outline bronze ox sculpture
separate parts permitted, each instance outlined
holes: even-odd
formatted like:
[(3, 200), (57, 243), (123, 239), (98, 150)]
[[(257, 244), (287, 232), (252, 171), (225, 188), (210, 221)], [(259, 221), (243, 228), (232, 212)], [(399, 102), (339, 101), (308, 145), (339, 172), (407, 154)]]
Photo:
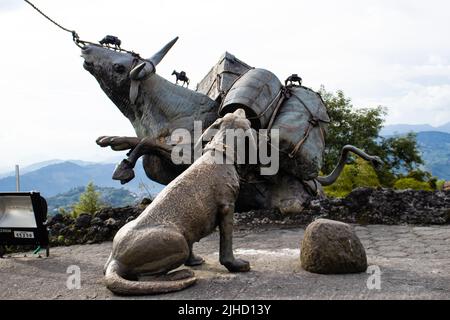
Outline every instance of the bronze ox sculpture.
[[(234, 258), (232, 247), (233, 212), (249, 209), (276, 208), (285, 213), (301, 211), (305, 202), (313, 195), (323, 196), (321, 185), (331, 185), (339, 177), (350, 151), (377, 165), (382, 161), (377, 157), (371, 156), (352, 146), (344, 147), (338, 164), (332, 173), (325, 177), (318, 176), (325, 144), (326, 125), (329, 121), (323, 101), (314, 91), (301, 86), (301, 78), (294, 75), (282, 86), (277, 77), (265, 69), (255, 69), (243, 64), (236, 67), (237, 74), (226, 70), (221, 74), (215, 74), (215, 67), (205, 79), (212, 79), (205, 93), (201, 90), (195, 91), (173, 84), (156, 74), (156, 67), (178, 39), (176, 38), (151, 57), (145, 60), (133, 53), (114, 51), (102, 46), (88, 45), (83, 48), (84, 66), (97, 80), (105, 93), (129, 120), (135, 129), (136, 137), (101, 136), (97, 140), (98, 145), (116, 150), (130, 150), (113, 174), (113, 178), (125, 183), (134, 178), (134, 168), (138, 159), (143, 156), (143, 166), (148, 177), (167, 186), (144, 211), (138, 218), (126, 224), (114, 237), (112, 252), (104, 268), (106, 286), (113, 292), (126, 295), (163, 293), (184, 289), (197, 280), (190, 270), (171, 271), (182, 265), (198, 265), (204, 261), (192, 252), (193, 244), (213, 231), (218, 225), (220, 230), (220, 261), (230, 272), (244, 272), (250, 269), (249, 262)], [(257, 166), (236, 164), (237, 151), (231, 150), (231, 163), (217, 164), (214, 158), (230, 147), (223, 140), (227, 129), (255, 129), (264, 128), (277, 128), (278, 135), (268, 142), (280, 141), (280, 170), (269, 176), (258, 174)], [(174, 162), (172, 157), (177, 141), (172, 141), (174, 130), (183, 129), (192, 136), (195, 130), (194, 121), (201, 121), (204, 127), (209, 127), (197, 141), (190, 141), (194, 150), (203, 147), (203, 138), (214, 129), (219, 129), (203, 150), (204, 154), (192, 164)], [(257, 133), (253, 130), (250, 136), (250, 144), (256, 149), (262, 148)], [(149, 281), (135, 281), (144, 275), (152, 276)], [(219, 95), (210, 94), (213, 87)], [(227, 72), (235, 77), (227, 80)], [(292, 136), (299, 142), (292, 143)]]
[[(102, 89), (122, 113), (128, 118), (135, 130), (137, 137), (102, 136), (97, 139), (97, 144), (102, 147), (110, 147), (114, 150), (130, 150), (128, 157), (118, 167), (112, 177), (125, 183), (134, 178), (133, 169), (138, 159), (143, 156), (143, 164), (146, 175), (151, 179), (162, 184), (168, 184), (190, 166), (186, 164), (173, 164), (171, 157), (171, 152), (175, 143), (171, 138), (172, 131), (181, 128), (194, 132), (194, 121), (201, 121), (204, 128), (208, 127), (218, 118), (219, 108), (227, 96), (216, 99), (206, 94), (176, 85), (156, 74), (156, 67), (179, 38), (175, 38), (150, 58), (144, 59), (131, 53), (115, 51), (101, 46), (91, 44), (83, 47), (84, 68), (94, 76)], [(355, 147), (347, 146), (343, 151), (342, 156), (332, 175), (325, 177), (317, 177), (318, 171), (306, 180), (300, 179), (289, 172), (290, 165), (281, 166), (280, 172), (272, 176), (261, 176), (253, 170), (244, 170), (240, 172), (241, 186), (236, 205), (236, 211), (256, 209), (276, 208), (285, 213), (301, 211), (305, 202), (314, 194), (322, 195), (321, 186), (332, 184), (338, 177), (346, 161), (348, 151), (354, 152), (375, 164), (380, 160), (376, 157), (370, 156)], [(313, 143), (307, 145), (312, 138), (308, 138), (299, 153), (305, 155), (322, 155), (324, 142), (318, 147)], [(315, 134), (324, 138), (324, 129)], [(321, 161), (316, 161), (318, 166)]]

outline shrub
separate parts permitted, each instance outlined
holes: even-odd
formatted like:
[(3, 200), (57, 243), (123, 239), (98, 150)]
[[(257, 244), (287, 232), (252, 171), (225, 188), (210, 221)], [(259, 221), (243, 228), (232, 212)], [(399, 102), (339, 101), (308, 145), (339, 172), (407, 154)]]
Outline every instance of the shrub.
[(79, 202), (74, 206), (73, 211), (73, 215), (76, 219), (81, 213), (88, 213), (93, 214), (100, 209), (103, 205), (100, 199), (100, 193), (95, 191), (95, 186), (91, 181), (87, 186), (84, 193), (80, 195)]
[(326, 195), (333, 197), (344, 197), (348, 195), (352, 190), (358, 187), (379, 187), (380, 185), (377, 175), (371, 164), (367, 162), (362, 159), (358, 158), (354, 164), (346, 165), (341, 175), (333, 185), (325, 187), (324, 188)]
[(418, 190), (432, 191), (432, 189), (429, 183), (427, 182), (422, 182), (417, 180), (413, 178), (402, 178), (397, 180), (394, 184), (394, 189), (403, 190), (407, 189)]

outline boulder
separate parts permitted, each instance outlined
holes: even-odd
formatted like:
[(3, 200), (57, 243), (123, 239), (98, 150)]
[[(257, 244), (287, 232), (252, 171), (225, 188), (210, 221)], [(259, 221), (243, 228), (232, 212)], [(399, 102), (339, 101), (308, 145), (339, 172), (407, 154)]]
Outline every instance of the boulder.
[(336, 221), (324, 219), (318, 219), (309, 225), (305, 231), (304, 237), (301, 246), (301, 262), (303, 269), (310, 272), (322, 274), (336, 274), (365, 272), (367, 268), (367, 260), (365, 251), (363, 246), (353, 229), (350, 225)]
[(139, 205), (142, 206), (146, 207), (147, 206), (152, 203), (152, 199), (148, 198), (143, 198), (140, 203)]
[(93, 226), (101, 226), (105, 223), (104, 222), (101, 218), (97, 217), (94, 217), (91, 221), (90, 225), (91, 224)]
[(62, 214), (58, 213), (53, 216), (49, 216), (47, 220), (47, 225), (50, 226), (59, 223), (63, 222), (64, 218)]
[(108, 218), (110, 219), (108, 219), (103, 223), (107, 226), (110, 227), (115, 227), (119, 225), (119, 222), (113, 218)]
[(92, 217), (91, 215), (86, 213), (81, 213), (77, 218), (75, 222), (75, 226), (78, 228), (85, 228), (89, 226), (91, 222)]

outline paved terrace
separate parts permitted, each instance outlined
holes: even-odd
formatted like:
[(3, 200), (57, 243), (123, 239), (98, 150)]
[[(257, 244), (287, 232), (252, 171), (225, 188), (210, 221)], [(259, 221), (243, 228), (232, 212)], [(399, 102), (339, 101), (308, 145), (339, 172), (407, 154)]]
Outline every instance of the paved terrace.
[[(381, 271), (381, 290), (368, 290), (367, 285), (369, 274), (333, 275), (319, 275), (306, 272), (301, 268), (299, 258), (299, 246), (305, 230), (301, 228), (287, 229), (271, 228), (235, 231), (235, 252), (237, 256), (247, 259), (251, 262), (252, 271), (245, 274), (231, 274), (218, 263), (218, 234), (216, 233), (196, 244), (195, 251), (206, 259), (206, 265), (193, 268), (199, 280), (196, 285), (183, 291), (169, 294), (143, 297), (133, 297), (133, 299), (344, 299), (450, 299), (450, 226), (437, 226), (427, 227), (371, 225), (367, 226), (354, 226), (366, 249), (369, 265), (378, 265)], [(53, 248), (50, 257), (41, 259), (31, 256), (16, 255), (12, 258), (0, 259), (0, 299), (124, 299), (111, 294), (102, 284), (102, 268), (110, 252), (111, 242), (100, 244)], [(78, 290), (68, 290), (66, 286), (67, 275), (66, 271), (69, 265), (78, 265), (81, 269), (82, 287)]]

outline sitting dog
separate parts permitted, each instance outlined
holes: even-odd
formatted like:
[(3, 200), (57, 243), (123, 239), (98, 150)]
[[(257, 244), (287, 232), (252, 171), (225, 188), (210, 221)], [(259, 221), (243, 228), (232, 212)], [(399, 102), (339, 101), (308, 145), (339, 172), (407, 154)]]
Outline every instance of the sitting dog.
[[(235, 165), (237, 154), (233, 153), (234, 163), (217, 164), (215, 160), (225, 150), (224, 138), (226, 129), (250, 130), (250, 121), (246, 119), (245, 113), (241, 108), (234, 112), (230, 113), (219, 119), (207, 129), (197, 144), (213, 129), (219, 130), (205, 147), (204, 154), (185, 171), (169, 184), (142, 213), (139, 217), (123, 226), (115, 236), (111, 255), (105, 266), (105, 280), (107, 288), (117, 294), (132, 295), (166, 293), (183, 289), (195, 283), (196, 279), (193, 272), (187, 269), (169, 273), (168, 272), (182, 265), (197, 265), (203, 263), (203, 259), (195, 256), (192, 251), (193, 244), (214, 231), (219, 225), (220, 235), (220, 262), (231, 272), (245, 272), (251, 270), (248, 262), (234, 257), (232, 247), (232, 236), (234, 205), (239, 192), (239, 178)], [(149, 281), (137, 281), (141, 275), (152, 275), (156, 277)], [(256, 143), (253, 135), (250, 143)]]

